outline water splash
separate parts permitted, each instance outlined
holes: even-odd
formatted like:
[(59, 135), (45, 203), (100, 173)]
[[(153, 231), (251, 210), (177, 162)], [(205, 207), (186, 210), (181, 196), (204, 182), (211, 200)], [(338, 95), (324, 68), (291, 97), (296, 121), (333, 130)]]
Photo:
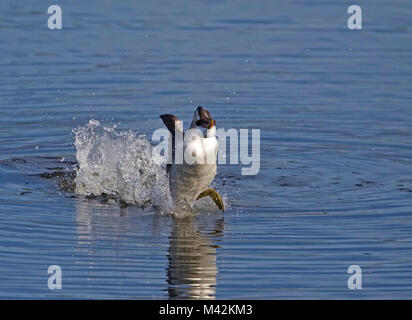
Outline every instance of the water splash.
[(115, 198), (125, 203), (145, 207), (151, 206), (159, 208), (161, 212), (169, 212), (174, 208), (170, 193), (168, 177), (164, 168), (156, 162), (153, 156), (151, 143), (142, 135), (138, 136), (132, 131), (119, 131), (114, 128), (103, 127), (97, 120), (90, 120), (88, 124), (74, 130), (75, 138), (76, 156), (78, 164), (75, 181), (75, 192), (80, 195), (87, 196), (97, 196), (104, 195)]

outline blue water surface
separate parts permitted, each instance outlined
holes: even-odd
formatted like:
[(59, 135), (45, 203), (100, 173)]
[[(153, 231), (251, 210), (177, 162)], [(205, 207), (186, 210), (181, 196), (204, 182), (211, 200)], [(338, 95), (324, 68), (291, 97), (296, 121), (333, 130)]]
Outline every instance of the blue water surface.
[[(0, 298), (38, 298), (42, 299), (101, 298), (171, 299), (178, 298), (257, 299), (371, 299), (412, 298), (412, 292), (412, 3), (408, 1), (362, 0), (363, 30), (348, 30), (348, 1), (141, 1), (53, 1), (63, 9), (63, 29), (50, 31), (47, 26), (49, 1), (1, 0), (0, 9)], [(187, 219), (174, 219), (157, 211), (81, 197), (61, 189), (55, 179), (56, 173), (75, 166), (74, 129), (95, 118), (105, 125), (147, 134), (162, 126), (159, 114), (174, 113), (187, 122), (198, 104), (210, 109), (220, 128), (261, 129), (261, 160), (259, 173), (254, 176), (241, 176), (241, 165), (221, 165), (216, 180), (217, 189), (227, 197), (228, 207), (224, 214), (211, 212)], [(359, 265), (362, 269), (362, 290), (350, 290), (347, 285), (349, 265)], [(62, 270), (62, 290), (50, 290), (47, 285), (49, 265), (59, 265)]]

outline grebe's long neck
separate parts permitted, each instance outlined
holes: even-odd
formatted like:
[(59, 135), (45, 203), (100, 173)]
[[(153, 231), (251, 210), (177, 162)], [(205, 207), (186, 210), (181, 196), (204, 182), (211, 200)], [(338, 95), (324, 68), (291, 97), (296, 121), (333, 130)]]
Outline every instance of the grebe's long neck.
[(208, 138), (212, 138), (216, 136), (216, 126), (211, 127), (213, 128), (207, 129), (206, 135), (203, 137)]

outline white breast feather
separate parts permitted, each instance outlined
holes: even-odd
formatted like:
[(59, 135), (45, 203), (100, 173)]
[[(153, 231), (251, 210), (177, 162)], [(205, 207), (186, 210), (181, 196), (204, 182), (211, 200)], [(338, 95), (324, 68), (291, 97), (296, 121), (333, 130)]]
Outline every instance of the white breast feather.
[(173, 196), (177, 202), (182, 201), (194, 201), (199, 195), (199, 194), (207, 189), (215, 177), (217, 169), (216, 163), (218, 150), (218, 142), (216, 137), (204, 138), (199, 136), (193, 140), (185, 143), (184, 148), (184, 152), (185, 154), (189, 152), (193, 155), (194, 151), (197, 159), (202, 159), (204, 164), (191, 164), (173, 165), (170, 173), (171, 181), (171, 191)]

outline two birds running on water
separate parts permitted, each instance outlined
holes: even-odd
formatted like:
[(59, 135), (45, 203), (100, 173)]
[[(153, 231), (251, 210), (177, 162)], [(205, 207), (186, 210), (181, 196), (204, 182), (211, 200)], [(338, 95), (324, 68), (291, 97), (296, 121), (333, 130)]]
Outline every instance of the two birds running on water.
[(181, 205), (208, 196), (213, 200), (220, 210), (224, 211), (224, 205), (221, 197), (218, 192), (209, 187), (216, 175), (217, 167), (218, 142), (216, 136), (216, 122), (211, 116), (209, 111), (199, 106), (194, 113), (192, 121), (189, 129), (199, 129), (197, 134), (191, 135), (193, 139), (183, 139), (183, 154), (191, 154), (203, 161), (196, 161), (192, 164), (186, 162), (185, 160), (180, 164), (175, 163), (175, 133), (183, 136), (188, 133), (183, 131), (182, 124), (176, 116), (169, 114), (163, 114), (160, 117), (172, 135), (172, 154), (173, 163), (167, 165), (167, 170), (169, 174), (169, 181), (172, 197), (177, 205)]

